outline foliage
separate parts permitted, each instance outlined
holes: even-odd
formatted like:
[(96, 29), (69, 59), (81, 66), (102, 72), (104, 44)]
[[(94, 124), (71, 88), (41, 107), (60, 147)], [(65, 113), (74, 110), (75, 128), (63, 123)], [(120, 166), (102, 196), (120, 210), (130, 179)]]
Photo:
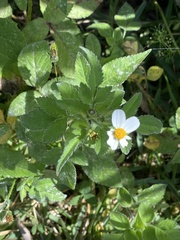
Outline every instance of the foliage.
[[(136, 240), (161, 239), (178, 239), (179, 229), (179, 178), (179, 145), (180, 113), (177, 95), (178, 78), (172, 70), (170, 61), (153, 53), (157, 42), (151, 38), (146, 24), (139, 19), (145, 17), (144, 10), (149, 8), (144, 1), (141, 5), (137, 4), (137, 11), (128, 3), (121, 4), (116, 1), (109, 1), (109, 16), (104, 16), (99, 9), (105, 2), (94, 0), (85, 1), (49, 0), (40, 0), (38, 4), (32, 1), (16, 0), (0, 2), (0, 37), (1, 41), (0, 52), (1, 95), (0, 124), (0, 175), (1, 199), (0, 214), (1, 230), (0, 239), (16, 239), (23, 238), (26, 231), (30, 239), (32, 234), (35, 239), (113, 239)], [(107, 132), (111, 126), (111, 114), (116, 109), (122, 109), (128, 119), (136, 114), (141, 124), (126, 147), (112, 151), (107, 144)], [(165, 42), (166, 33), (172, 42), (174, 49), (177, 45), (159, 4), (155, 2), (153, 7), (158, 9), (163, 23), (163, 29), (153, 31), (160, 32), (160, 44)], [(170, 19), (173, 9), (169, 2), (166, 13)], [(177, 53), (171, 52), (174, 59), (179, 59), (179, 49)], [(171, 22), (174, 31), (180, 22)], [(169, 93), (171, 104), (167, 106), (166, 100)], [(172, 1), (177, 9), (176, 3)]]

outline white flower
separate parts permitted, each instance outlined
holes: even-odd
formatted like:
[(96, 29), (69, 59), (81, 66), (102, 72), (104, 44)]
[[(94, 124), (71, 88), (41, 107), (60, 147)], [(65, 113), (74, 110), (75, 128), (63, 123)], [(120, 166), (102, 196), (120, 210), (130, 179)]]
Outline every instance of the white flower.
[(131, 139), (131, 137), (127, 135), (129, 134), (137, 129), (140, 125), (140, 123), (137, 117), (134, 116), (127, 119), (126, 118), (125, 112), (123, 110), (117, 109), (112, 113), (112, 124), (114, 128), (110, 129), (107, 133), (109, 137), (108, 141), (107, 139), (107, 144), (110, 146), (112, 150), (116, 150), (117, 149), (119, 145), (123, 148), (127, 146), (128, 145), (128, 141), (126, 141)]

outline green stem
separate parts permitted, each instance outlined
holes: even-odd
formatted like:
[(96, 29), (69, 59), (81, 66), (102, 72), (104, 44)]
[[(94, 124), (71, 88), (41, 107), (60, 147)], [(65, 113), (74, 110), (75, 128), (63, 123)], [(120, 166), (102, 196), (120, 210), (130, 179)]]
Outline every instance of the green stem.
[(64, 221), (63, 221), (61, 217), (59, 217), (59, 222), (62, 227), (67, 240), (71, 240), (72, 239), (71, 236), (70, 236)]
[(154, 1), (154, 3), (156, 6), (161, 16), (165, 26), (166, 26), (167, 31), (171, 39), (174, 46), (177, 50), (178, 54), (180, 54), (180, 50), (176, 42), (170, 29), (167, 22), (162, 10), (157, 1)]
[(27, 14), (26, 23), (27, 21), (27, 23), (31, 21), (32, 17), (32, 8), (33, 4), (32, 0), (28, 0)]
[(9, 208), (9, 203), (8, 203), (10, 198), (12, 194), (12, 192), (14, 188), (16, 181), (16, 179), (14, 179), (10, 189), (8, 195), (6, 199), (7, 204), (7, 208)]
[(164, 75), (166, 82), (168, 91), (173, 105), (176, 110), (178, 107), (177, 101), (176, 100), (174, 96), (170, 86), (169, 81), (166, 75)]

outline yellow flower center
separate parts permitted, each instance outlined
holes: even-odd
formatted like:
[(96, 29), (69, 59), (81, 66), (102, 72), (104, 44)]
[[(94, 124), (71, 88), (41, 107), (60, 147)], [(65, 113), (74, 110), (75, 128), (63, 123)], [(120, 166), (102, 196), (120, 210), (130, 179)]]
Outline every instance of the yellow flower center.
[(127, 135), (126, 131), (122, 128), (117, 128), (114, 133), (114, 136), (119, 140), (120, 140), (126, 136)]

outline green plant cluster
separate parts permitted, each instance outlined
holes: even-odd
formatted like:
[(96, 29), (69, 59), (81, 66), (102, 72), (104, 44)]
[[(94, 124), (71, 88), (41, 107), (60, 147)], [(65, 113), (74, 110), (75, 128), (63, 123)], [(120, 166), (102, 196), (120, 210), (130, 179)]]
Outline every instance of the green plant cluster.
[[(147, 69), (144, 64), (153, 52), (150, 47), (144, 51), (143, 42), (147, 33), (139, 19), (147, 5), (143, 2), (136, 12), (131, 5), (126, 2), (116, 11), (119, 1), (110, 1), (109, 6), (110, 11), (109, 22), (97, 19), (95, 14), (103, 1), (93, 0), (84, 1), (56, 0), (25, 1), (21, 0), (9, 1), (5, 0), (0, 3), (0, 84), (1, 98), (0, 108), (0, 201), (0, 239), (25, 239), (25, 233), (34, 239), (117, 239), (121, 240), (179, 239), (179, 217), (172, 217), (169, 210), (170, 206), (165, 195), (169, 193), (170, 203), (172, 194), (176, 205), (179, 199), (177, 185), (180, 152), (178, 146), (179, 142), (180, 116), (176, 95), (171, 88), (166, 70), (159, 64), (150, 65)], [(120, 146), (116, 151), (112, 151), (107, 144), (108, 137), (107, 132), (112, 126), (111, 117), (115, 109), (122, 109), (128, 118), (136, 115), (140, 123), (137, 133), (132, 135), (126, 147)], [(153, 83), (164, 77), (166, 81), (168, 92), (174, 108), (174, 113), (169, 126), (163, 126), (162, 122), (167, 124), (167, 119), (156, 110), (157, 96), (155, 104), (150, 93), (144, 88), (144, 84), (149, 85), (153, 93)], [(173, 44), (177, 44), (175, 40), (168, 27), (167, 32)], [(141, 30), (144, 35), (141, 40), (134, 34)], [(162, 158), (168, 155), (169, 162), (163, 165)], [(155, 2), (160, 13), (162, 14), (159, 4)], [(147, 167), (142, 164), (143, 161), (147, 163)], [(140, 172), (143, 176), (135, 176)], [(86, 19), (89, 23), (86, 28)], [(162, 167), (166, 169), (164, 174)], [(172, 175), (172, 181), (168, 178)]]

